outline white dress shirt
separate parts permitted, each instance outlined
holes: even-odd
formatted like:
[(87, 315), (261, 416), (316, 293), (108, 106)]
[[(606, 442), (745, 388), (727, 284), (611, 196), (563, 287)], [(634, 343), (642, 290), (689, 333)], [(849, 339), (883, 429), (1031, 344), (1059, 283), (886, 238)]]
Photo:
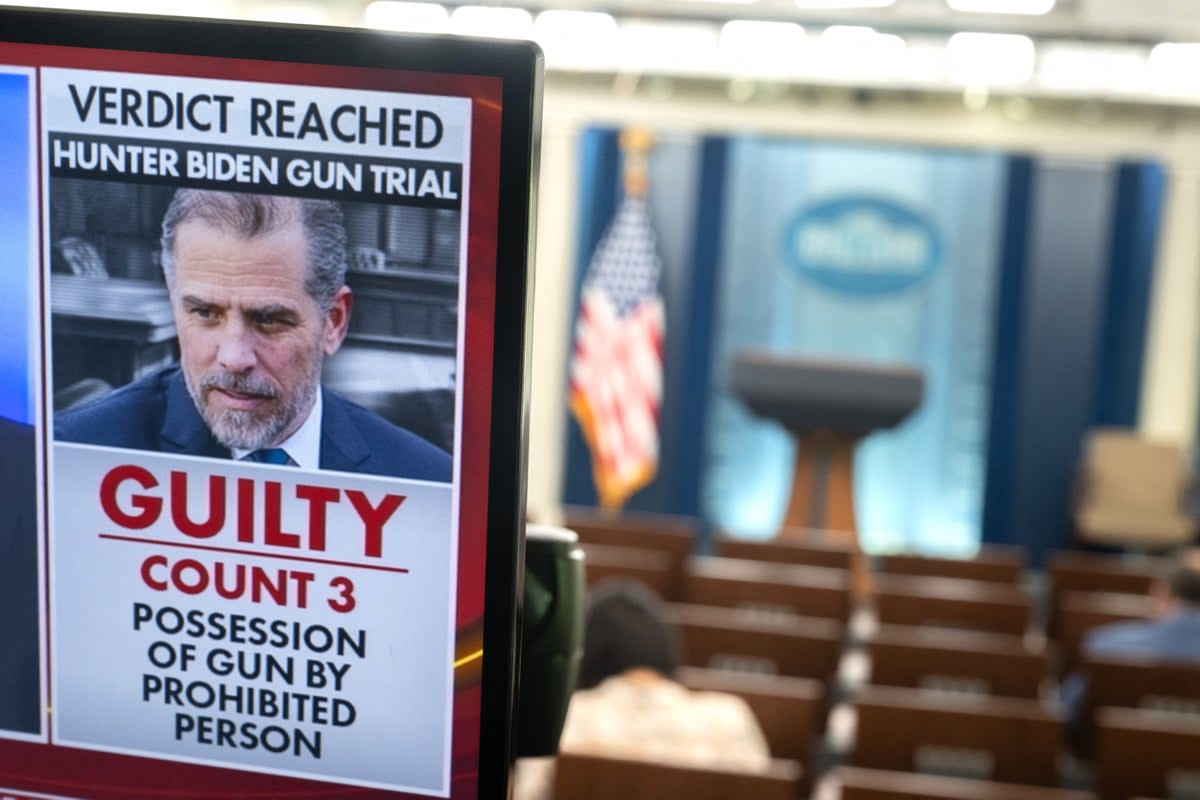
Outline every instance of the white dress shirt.
[[(320, 460), (321, 426), (323, 410), (323, 393), (321, 387), (318, 387), (313, 405), (306, 419), (296, 431), (276, 447), (283, 449), (295, 464), (302, 469), (311, 470), (319, 469)], [(234, 460), (244, 460), (253, 450), (232, 449)]]

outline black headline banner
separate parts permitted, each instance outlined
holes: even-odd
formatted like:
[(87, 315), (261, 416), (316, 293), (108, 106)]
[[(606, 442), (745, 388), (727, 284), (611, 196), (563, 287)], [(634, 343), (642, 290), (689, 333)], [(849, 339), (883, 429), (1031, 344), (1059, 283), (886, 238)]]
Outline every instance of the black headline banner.
[(462, 202), (462, 165), (455, 163), (360, 157), (338, 154), (196, 144), (74, 134), (51, 133), (48, 155), (51, 176), (105, 180), (328, 199), (384, 203), (458, 210)]

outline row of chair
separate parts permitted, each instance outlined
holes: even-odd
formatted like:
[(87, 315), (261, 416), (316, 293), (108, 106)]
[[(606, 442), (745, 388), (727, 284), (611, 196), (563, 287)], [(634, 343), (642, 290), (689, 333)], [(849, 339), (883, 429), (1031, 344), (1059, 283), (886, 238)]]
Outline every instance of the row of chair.
[[(826, 784), (838, 788), (842, 800), (1081, 800), (1092, 793), (1057, 789), (1058, 719), (1030, 701), (985, 699), (938, 705), (913, 696), (909, 691), (869, 688), (858, 701), (859, 735), (850, 767), (840, 768)], [(805, 785), (801, 759), (776, 758), (765, 773), (743, 773), (565, 753), (559, 759), (556, 796), (560, 800), (586, 800), (616, 797), (758, 798), (762, 800), (796, 800)], [(1200, 733), (1193, 724), (1156, 718), (1143, 711), (1107, 708), (1100, 716), (1101, 756), (1097, 763), (1097, 794), (1101, 800), (1192, 797), (1199, 774)], [(707, 678), (689, 675), (689, 686), (731, 691), (762, 700), (755, 713), (782, 717), (780, 698), (795, 700), (792, 695), (764, 689), (747, 687), (726, 676)], [(919, 770), (961, 773), (957, 775), (925, 774)]]
[[(880, 625), (867, 644), (871, 664), (870, 685), (854, 697), (859, 733), (849, 769), (841, 770), (844, 798), (1066, 798), (1088, 796), (1027, 787), (1055, 785), (1063, 735), (1061, 721), (1037, 700), (1046, 696), (1047, 680), (1077, 665), (1081, 640), (1095, 624), (1148, 617), (1155, 567), (1077, 554), (1058, 554), (1048, 570), (1046, 633), (1057, 647), (1047, 648), (1044, 636), (1029, 634), (1035, 610), (1021, 583), (1024, 566), (1020, 551), (990, 549), (971, 561), (904, 555), (879, 559), (874, 598)], [(693, 556), (690, 531), (666, 528), (657, 520), (644, 530), (600, 524), (593, 529), (573, 521), (588, 555), (590, 582), (618, 575), (638, 578), (672, 601), (668, 614), (681, 630), (689, 665), (679, 677), (688, 686), (740, 693), (759, 718), (772, 753), (786, 767), (774, 778), (794, 785), (789, 797), (810, 780), (825, 718), (855, 599), (849, 594), (849, 551), (835, 546), (717, 539), (712, 557)], [(1086, 711), (1097, 716), (1098, 787), (1102, 798), (1166, 797), (1170, 788), (1188, 787), (1200, 754), (1200, 732), (1192, 722), (1164, 726), (1152, 712), (1108, 708), (1115, 705), (1179, 707), (1200, 698), (1200, 672), (1181, 672), (1174, 681), (1128, 671), (1160, 665), (1114, 665), (1111, 679), (1103, 662), (1087, 665), (1098, 672)], [(1109, 682), (1128, 686), (1163, 686), (1129, 699), (1106, 691)], [(917, 774), (922, 771), (971, 775), (973, 781)], [(1154, 753), (1131, 764), (1127, 754), (1149, 747)], [(770, 796), (762, 786), (755, 793), (696, 796)], [(1122, 737), (1135, 730), (1134, 744)]]
[[(806, 616), (845, 619), (854, 602), (846, 576), (853, 555), (847, 548), (818, 542), (773, 541), (757, 542), (718, 537), (714, 545), (715, 557), (693, 557), (694, 534), (687, 519), (650, 515), (615, 521), (575, 511), (567, 519), (579, 533), (588, 557), (589, 580), (594, 582), (617, 576), (633, 577), (651, 587), (665, 599), (711, 605), (751, 605), (777, 608)], [(1015, 636), (1030, 632), (1035, 615), (1034, 602), (1019, 583), (1026, 564), (1018, 548), (987, 547), (972, 559), (937, 558), (906, 554), (878, 558), (875, 603), (881, 623), (965, 628)], [(1074, 667), (1082, 640), (1090, 628), (1111, 622), (1147, 618), (1154, 610), (1148, 594), (1159, 569), (1153, 562), (1130, 564), (1115, 558), (1077, 553), (1059, 553), (1052, 556), (1047, 571), (1047, 598), (1044, 635), (1056, 645), (1053, 674), (1059, 678)]]
[[(868, 686), (855, 698), (858, 732), (850, 763), (863, 769), (851, 772), (860, 779), (881, 770), (906, 774), (902, 780), (852, 782), (843, 798), (957, 797), (968, 798), (1075, 798), (1083, 794), (1051, 791), (1058, 781), (1062, 736), (1060, 719), (1040, 703), (1025, 699), (965, 695), (953, 698), (912, 689)], [(753, 781), (732, 774), (716, 780), (707, 769), (698, 772), (717, 783), (694, 797), (794, 797), (804, 783), (803, 766), (810, 764), (819, 745), (825, 706), (825, 685), (812, 679), (757, 675), (689, 667), (679, 671), (679, 680), (689, 688), (728, 692), (744, 698), (759, 721), (776, 764), (770, 773)], [(1125, 800), (1135, 796), (1173, 797), (1188, 780), (1200, 776), (1200, 726), (1156, 712), (1133, 709), (1104, 708), (1098, 718), (1097, 790), (1102, 800)], [(605, 773), (605, 781), (586, 780), (587, 793), (564, 788), (559, 800), (606, 796), (599, 787), (613, 788), (613, 780), (632, 781), (643, 788), (635, 796), (694, 796), (690, 793), (648, 793), (641, 782), (657, 769), (640, 763)], [(666, 777), (682, 790), (695, 769), (665, 768)], [(1124, 684), (1125, 692), (1153, 693), (1153, 687)], [(786, 794), (773, 794), (770, 787), (778, 782), (791, 787)], [(728, 794), (705, 793), (728, 783)], [(1191, 672), (1189, 688), (1195, 693), (1197, 671)], [(961, 780), (944, 780), (946, 775), (957, 775)], [(941, 773), (941, 779), (920, 773)]]
[[(754, 774), (665, 765), (595, 756), (571, 754), (559, 758), (555, 796), (563, 800), (605, 800), (619, 796), (672, 798), (683, 797), (699, 800), (742, 800), (747, 797), (765, 800), (795, 800), (802, 776), (797, 766), (788, 762), (774, 762), (766, 773)], [(829, 800), (1006, 800), (1087, 800), (1093, 795), (1085, 792), (912, 774), (894, 771), (849, 767), (838, 769), (833, 785), (837, 792)]]
[[(854, 606), (845, 571), (824, 567), (806, 567), (721, 557), (690, 557), (683, 563), (677, 591), (665, 591), (667, 568), (663, 554), (634, 552), (629, 548), (587, 545), (589, 584), (619, 576), (637, 579), (665, 597), (697, 605), (755, 609), (766, 614), (773, 611), (846, 623)], [(970, 630), (1006, 638), (976, 639), (981, 656), (995, 643), (998, 659), (1022, 649), (1026, 661), (1041, 657), (1027, 645), (1016, 645), (1010, 640), (1028, 636), (1033, 602), (1019, 587), (960, 579), (902, 575), (882, 575), (875, 580), (875, 609), (880, 625)], [(1147, 618), (1153, 607), (1148, 597), (1122, 594), (1061, 592), (1056, 624), (1059, 633), (1053, 672), (1059, 678), (1075, 667), (1084, 638), (1089, 630), (1107, 623)]]
[[(858, 729), (851, 762), (854, 766), (914, 773), (949, 773), (967, 779), (1053, 788), (1059, 783), (1061, 721), (1041, 704), (1025, 700), (977, 697), (945, 702), (912, 690), (868, 687), (857, 697)], [(1200, 781), (1200, 724), (1191, 719), (1133, 708), (1104, 708), (1097, 717), (1096, 795), (1102, 800), (1127, 800), (1138, 797), (1178, 798), (1195, 797)], [(984, 797), (990, 794), (961, 792), (960, 797)]]

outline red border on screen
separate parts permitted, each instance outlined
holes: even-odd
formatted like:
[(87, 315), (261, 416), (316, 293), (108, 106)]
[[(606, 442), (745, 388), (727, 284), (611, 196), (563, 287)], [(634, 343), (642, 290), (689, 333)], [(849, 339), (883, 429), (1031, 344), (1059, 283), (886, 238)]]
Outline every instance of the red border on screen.
[[(12, 66), (72, 68), (469, 97), (472, 101), (471, 160), (464, 337), (462, 347), (459, 515), (459, 543), (455, 624), (458, 654), (465, 643), (469, 649), (457, 670), (452, 713), (451, 798), (477, 797), (481, 733), (481, 635), (484, 612), (488, 481), (496, 289), (502, 80), (494, 77), (311, 64), (6, 43), (0, 60)], [(210, 798), (401, 798), (422, 796), (224, 768), (0, 739), (0, 785), (67, 796), (117, 800), (140, 798), (175, 800)], [(43, 445), (48, 447), (48, 425), (42, 427)]]

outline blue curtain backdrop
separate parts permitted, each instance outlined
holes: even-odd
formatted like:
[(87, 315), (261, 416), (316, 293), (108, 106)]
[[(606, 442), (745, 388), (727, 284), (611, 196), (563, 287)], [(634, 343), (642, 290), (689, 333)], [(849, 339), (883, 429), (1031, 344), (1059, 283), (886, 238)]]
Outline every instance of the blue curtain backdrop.
[(25, 422), (33, 422), (33, 388), (30, 347), (31, 327), (34, 314), (29, 302), (32, 277), (31, 265), (35, 251), (30, 216), (34, 211), (30, 190), (30, 103), (31, 81), (27, 75), (0, 72), (0, 142), (5, 143), (0, 149), (0, 216), (0, 416)]
[[(943, 554), (969, 553), (982, 541), (1026, 544), (1035, 561), (1069, 539), (1070, 479), (1086, 428), (1099, 424), (1133, 425), (1164, 177), (1155, 164), (1045, 162), (1020, 155), (751, 137), (662, 136), (651, 160), (651, 207), (663, 254), (667, 329), (660, 477), (630, 501), (630, 509), (694, 515), (735, 535), (760, 538), (774, 534), (786, 504), (794, 455), (792, 442), (777, 426), (750, 416), (725, 385), (730, 355), (745, 347), (919, 366), (927, 378), (926, 402), (904, 425), (868, 438), (856, 463), (861, 537), (874, 550), (910, 549)], [(616, 130), (595, 128), (583, 136), (577, 290), (589, 257), (615, 210), (621, 180)], [(566, 504), (594, 504), (587, 449), (572, 422), (567, 443)]]
[[(924, 403), (900, 428), (870, 436), (859, 450), (856, 463), (857, 509), (864, 545), (873, 550), (916, 549), (930, 552), (965, 553), (978, 543), (985, 469), (991, 338), (1004, 184), (1002, 156), (745, 138), (733, 143), (728, 190), (731, 202), (723, 225), (728, 232), (722, 260), (714, 409), (707, 431), (709, 450), (705, 476), (705, 515), (723, 529), (746, 536), (765, 537), (778, 530), (787, 500), (794, 457), (792, 439), (776, 424), (753, 417), (727, 388), (723, 373), (735, 352), (750, 347), (836, 359), (917, 366), (927, 379)], [(908, 253), (907, 259), (888, 259), (887, 254)]]
[(1089, 429), (1098, 425), (1134, 426), (1137, 422), (1146, 323), (1166, 177), (1156, 164), (1014, 158), (1011, 163), (1002, 291), (994, 365), (991, 442), (983, 532), (983, 541), (1024, 546), (1037, 565), (1049, 550), (1069, 544), (1072, 492), (1083, 439)]

